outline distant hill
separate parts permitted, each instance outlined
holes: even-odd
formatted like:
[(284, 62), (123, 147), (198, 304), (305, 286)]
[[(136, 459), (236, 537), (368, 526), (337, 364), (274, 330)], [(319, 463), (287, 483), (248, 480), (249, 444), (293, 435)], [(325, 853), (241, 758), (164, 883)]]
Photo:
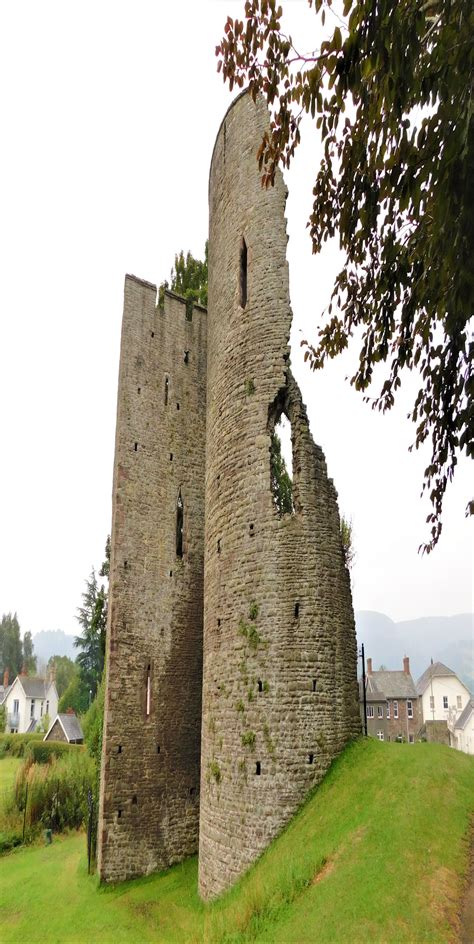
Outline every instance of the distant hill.
[(54, 655), (63, 656), (67, 656), (75, 661), (77, 654), (77, 649), (73, 646), (74, 636), (66, 634), (61, 630), (42, 631), (33, 635), (32, 640), (33, 640), (34, 652), (38, 660), (38, 669), (42, 665), (46, 665), (50, 657)]
[(401, 669), (403, 656), (409, 655), (411, 673), (415, 682), (428, 666), (432, 657), (434, 661), (440, 661), (456, 672), (470, 690), (474, 691), (474, 614), (460, 614), (448, 617), (425, 617), (414, 620), (395, 622), (385, 614), (374, 611), (359, 611), (355, 613), (358, 645), (364, 642), (366, 658), (372, 657), (374, 670), (382, 664), (389, 669)]

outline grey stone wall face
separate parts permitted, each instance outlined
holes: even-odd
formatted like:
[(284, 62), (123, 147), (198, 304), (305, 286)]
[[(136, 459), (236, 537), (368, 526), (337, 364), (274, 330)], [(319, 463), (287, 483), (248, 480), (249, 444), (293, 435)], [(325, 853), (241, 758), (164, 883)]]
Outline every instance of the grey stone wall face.
[[(99, 873), (103, 881), (119, 881), (168, 866), (197, 851), (198, 839), (202, 658), (205, 415), (206, 377), (206, 311), (195, 305), (191, 322), (187, 319), (185, 302), (167, 292), (163, 311), (156, 307), (156, 286), (126, 276), (118, 397), (107, 650), (107, 672), (99, 831)], [(183, 557), (176, 556), (177, 502), (180, 491), (183, 503)]]
[[(264, 105), (245, 94), (237, 100), (227, 114), (217, 137), (210, 175), (210, 213), (206, 465), (206, 510), (204, 604), (204, 652), (199, 870), (200, 894), (208, 900), (226, 889), (250, 866), (287, 822), (348, 740), (360, 733), (356, 671), (356, 644), (349, 576), (343, 560), (336, 492), (327, 472), (323, 452), (313, 442), (300, 392), (290, 373), (288, 340), (291, 320), (286, 252), (285, 185), (279, 172), (273, 189), (262, 190), (255, 155), (269, 116)], [(277, 516), (270, 484), (270, 445), (273, 426), (283, 408), (292, 424), (295, 514)], [(247, 301), (243, 307), (239, 273), (242, 238), (247, 246)]]

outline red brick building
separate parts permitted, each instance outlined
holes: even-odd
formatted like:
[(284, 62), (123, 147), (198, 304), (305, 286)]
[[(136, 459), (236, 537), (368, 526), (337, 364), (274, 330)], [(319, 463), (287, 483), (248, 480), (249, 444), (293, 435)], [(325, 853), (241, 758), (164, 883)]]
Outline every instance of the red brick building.
[[(410, 743), (414, 743), (422, 724), (421, 712), (416, 687), (410, 672), (409, 659), (406, 655), (403, 660), (403, 670), (390, 671), (383, 669), (376, 671), (372, 670), (372, 658), (367, 659), (366, 691), (367, 701), (367, 727), (369, 735), (377, 737), (381, 740), (403, 740)], [(363, 699), (360, 707), (363, 713)]]

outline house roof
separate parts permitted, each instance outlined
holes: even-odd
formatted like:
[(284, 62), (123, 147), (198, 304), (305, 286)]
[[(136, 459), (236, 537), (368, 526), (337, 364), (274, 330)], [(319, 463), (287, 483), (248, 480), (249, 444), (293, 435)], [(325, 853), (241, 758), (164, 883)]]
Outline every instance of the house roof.
[(455, 672), (440, 662), (436, 662), (428, 666), (428, 667), (418, 680), (417, 685), (417, 691), (419, 695), (422, 695), (426, 689), (432, 678), (439, 677), (456, 676)]
[[(387, 700), (385, 694), (382, 692), (371, 690), (368, 685), (366, 688), (366, 703), (384, 702), (388, 701)], [(359, 695), (360, 701), (363, 701), (363, 687), (362, 678), (359, 681)]]
[(63, 713), (57, 715), (50, 726), (43, 740), (47, 740), (50, 732), (58, 720), (68, 741), (68, 742), (80, 740), (83, 740), (83, 731), (79, 720), (75, 714), (67, 713)]
[(44, 699), (47, 697), (49, 690), (53, 687), (57, 694), (56, 686), (54, 681), (40, 677), (22, 675), (18, 675), (6, 691), (3, 700), (7, 697), (13, 687), (17, 682), (22, 687), (26, 697)]
[(367, 676), (369, 690), (382, 694), (387, 698), (417, 698), (417, 692), (411, 675), (401, 670), (399, 671), (380, 670), (373, 672)]
[(6, 688), (2, 685), (0, 685), (0, 705), (4, 702), (11, 689), (12, 685), (8, 685)]
[(41, 677), (19, 676), (19, 680), (27, 697), (40, 698), (45, 698), (47, 690), (50, 686), (50, 682)]
[(471, 713), (474, 709), (474, 700), (472, 697), (468, 702), (455, 724), (455, 728), (464, 728), (466, 724), (469, 719)]

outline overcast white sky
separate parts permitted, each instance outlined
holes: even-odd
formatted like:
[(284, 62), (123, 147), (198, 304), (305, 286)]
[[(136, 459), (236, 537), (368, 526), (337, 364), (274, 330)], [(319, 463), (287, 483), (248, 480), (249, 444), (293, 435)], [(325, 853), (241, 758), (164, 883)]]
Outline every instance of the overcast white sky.
[[(111, 521), (111, 495), (116, 391), (124, 277), (126, 271), (157, 283), (169, 275), (175, 252), (181, 248), (202, 256), (208, 225), (207, 190), (209, 163), (218, 126), (232, 98), (216, 72), (215, 51), (227, 14), (240, 14), (244, 0), (159, 3), (154, 0), (81, 0), (21, 0), (0, 4), (1, 184), (0, 378), (2, 455), (0, 475), (0, 613), (17, 610), (23, 630), (61, 629), (76, 633), (75, 612), (92, 565), (99, 567)], [(472, 525), (463, 518), (473, 479), (467, 462), (462, 463), (446, 500), (444, 532), (438, 551), (421, 558), (416, 549), (426, 535), (427, 502), (419, 497), (426, 458), (406, 452), (414, 433), (405, 420), (409, 399), (388, 417), (377, 416), (343, 380), (356, 355), (316, 376), (303, 365), (299, 341), (314, 336), (318, 315), (327, 303), (338, 260), (334, 246), (322, 257), (312, 258), (306, 227), (319, 149), (311, 129), (287, 179), (291, 290), (294, 314), (292, 365), (304, 391), (314, 437), (322, 445), (340, 497), (340, 510), (353, 519), (357, 559), (353, 574), (354, 608), (381, 610), (396, 620), (472, 610)], [(318, 44), (304, 0), (286, 0), (288, 28), (309, 48)]]

